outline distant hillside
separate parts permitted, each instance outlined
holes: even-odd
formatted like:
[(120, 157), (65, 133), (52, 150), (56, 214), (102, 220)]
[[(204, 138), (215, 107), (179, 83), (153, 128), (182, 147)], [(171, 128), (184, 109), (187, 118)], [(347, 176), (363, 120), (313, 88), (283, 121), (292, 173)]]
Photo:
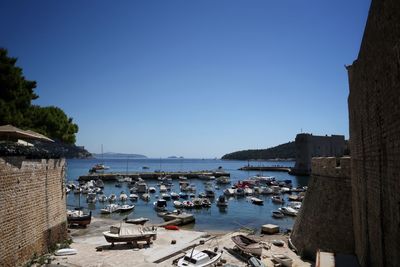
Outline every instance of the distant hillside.
[(249, 160), (262, 159), (266, 160), (271, 159), (290, 159), (295, 158), (296, 154), (295, 142), (287, 142), (289, 143), (282, 144), (272, 148), (255, 150), (257, 149), (248, 150), (244, 150), (231, 153), (225, 155), (220, 159), (227, 160)]
[(99, 154), (93, 153), (93, 156), (96, 158), (103, 158), (101, 157), (108, 158), (139, 158), (143, 159), (148, 158), (144, 155), (138, 154), (134, 154), (118, 153), (108, 152), (103, 154)]

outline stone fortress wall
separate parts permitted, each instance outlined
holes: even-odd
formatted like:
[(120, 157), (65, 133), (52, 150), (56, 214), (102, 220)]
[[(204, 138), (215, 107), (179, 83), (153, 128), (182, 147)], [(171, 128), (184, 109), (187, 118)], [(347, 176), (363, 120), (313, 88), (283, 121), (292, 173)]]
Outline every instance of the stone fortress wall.
[(292, 174), (307, 175), (311, 174), (311, 161), (312, 157), (323, 157), (332, 156), (339, 157), (344, 155), (345, 147), (345, 139), (343, 135), (321, 136), (317, 136), (310, 134), (302, 133), (297, 135), (295, 140), (296, 150), (296, 162), (295, 166), (291, 171)]
[(65, 159), (27, 159), (23, 157), (0, 157), (0, 266), (18, 266), (23, 264), (27, 261), (32, 258), (34, 254), (40, 255), (46, 252), (48, 247), (65, 239), (67, 234), (66, 213), (66, 202), (64, 182), (65, 170)]
[(343, 253), (352, 253), (354, 250), (354, 240), (351, 201), (352, 190), (351, 187), (351, 163), (349, 157), (337, 158), (333, 157), (327, 158), (312, 158), (312, 175), (309, 181), (309, 189), (303, 202), (303, 206), (295, 222), (291, 236), (291, 239), (299, 254), (307, 258), (313, 259), (318, 249)]
[(373, 0), (371, 6), (360, 51), (357, 59), (348, 69), (350, 93), (348, 98), (350, 123), (350, 146), (352, 161), (353, 215), (355, 238), (355, 251), (362, 266), (400, 266), (400, 1), (396, 0), (377, 1)]

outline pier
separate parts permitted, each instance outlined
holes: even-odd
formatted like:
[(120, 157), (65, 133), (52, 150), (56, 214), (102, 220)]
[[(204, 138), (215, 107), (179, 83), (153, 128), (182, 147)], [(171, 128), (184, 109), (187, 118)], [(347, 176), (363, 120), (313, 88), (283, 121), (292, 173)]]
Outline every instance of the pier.
[(173, 179), (177, 179), (181, 176), (187, 177), (189, 179), (198, 179), (202, 176), (212, 176), (216, 177), (225, 176), (230, 176), (230, 173), (222, 171), (198, 171), (194, 172), (143, 172), (127, 173), (129, 174), (123, 173), (95, 173), (79, 176), (78, 181), (88, 181), (93, 180), (100, 179), (104, 181), (116, 181), (122, 177), (128, 177), (134, 179), (138, 179), (139, 177), (145, 180), (157, 179), (157, 178), (165, 176), (169, 176)]
[(285, 172), (291, 172), (291, 168), (290, 167), (278, 166), (246, 166), (239, 168), (239, 170), (246, 171), (268, 171)]

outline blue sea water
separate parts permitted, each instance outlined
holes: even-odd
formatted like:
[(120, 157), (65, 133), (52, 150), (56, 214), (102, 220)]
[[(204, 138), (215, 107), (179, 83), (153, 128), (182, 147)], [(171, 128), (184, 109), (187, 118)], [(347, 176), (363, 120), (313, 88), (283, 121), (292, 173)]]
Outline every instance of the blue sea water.
[[(260, 161), (255, 162), (239, 161), (228, 161), (209, 159), (103, 159), (105, 165), (110, 166), (109, 172), (139, 172), (160, 170), (165, 171), (184, 171), (217, 170), (219, 166), (225, 171), (230, 173), (232, 184), (240, 180), (256, 175), (274, 176), (279, 180), (292, 180), (293, 186), (303, 186), (308, 184), (308, 177), (292, 176), (285, 172), (273, 172), (241, 171), (237, 169), (248, 164), (255, 166), (273, 166), (277, 165), (290, 167), (294, 166), (294, 162)], [(276, 219), (271, 216), (272, 211), (281, 206), (272, 202), (269, 196), (261, 195), (256, 196), (264, 200), (264, 206), (253, 205), (246, 197), (237, 198), (233, 197), (229, 199), (228, 209), (220, 210), (214, 203), (209, 209), (193, 209), (187, 212), (194, 213), (196, 220), (195, 224), (189, 225), (184, 227), (196, 230), (223, 231), (231, 231), (245, 226), (259, 230), (261, 225), (269, 223), (280, 225), (282, 229), (292, 228), (294, 221), (294, 217), (287, 217), (280, 219)], [(149, 218), (153, 224), (163, 222), (162, 218), (158, 217), (153, 207), (153, 203), (156, 199), (158, 192), (150, 195), (152, 199), (148, 202), (139, 199), (134, 202), (128, 200), (127, 204), (131, 203), (135, 204), (135, 210), (129, 214), (120, 214), (116, 213), (109, 215), (104, 215), (99, 212), (106, 204), (100, 203), (90, 204), (86, 203), (86, 197), (68, 193), (67, 200), (67, 206), (80, 206), (90, 209), (95, 217), (109, 218), (117, 220), (121, 220), (127, 216), (130, 218), (145, 217)], [(67, 181), (73, 181), (77, 180), (79, 176), (87, 174), (89, 169), (95, 164), (102, 161), (98, 159), (69, 159), (67, 162)], [(129, 196), (129, 188), (125, 182), (119, 189), (113, 182), (105, 182), (104, 194), (108, 196), (114, 192), (118, 197), (120, 192), (125, 191)], [(204, 182), (200, 180), (194, 179), (189, 182), (196, 184), (197, 194), (204, 191)], [(217, 197), (223, 194), (224, 189), (230, 187), (230, 185), (226, 185), (215, 191)], [(173, 180), (173, 184), (172, 191), (179, 193), (179, 186), (178, 181)], [(147, 185), (154, 186), (158, 191), (157, 180), (149, 180)], [(174, 210), (172, 201), (168, 201), (168, 210)], [(147, 170), (142, 169), (143, 166), (149, 166)]]

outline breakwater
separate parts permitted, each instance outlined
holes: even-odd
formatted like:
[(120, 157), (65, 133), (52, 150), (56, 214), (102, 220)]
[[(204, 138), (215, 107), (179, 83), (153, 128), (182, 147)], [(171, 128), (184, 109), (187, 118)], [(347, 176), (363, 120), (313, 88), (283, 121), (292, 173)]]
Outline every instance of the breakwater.
[(123, 173), (114, 172), (112, 173), (96, 173), (79, 176), (78, 181), (88, 181), (93, 180), (100, 179), (104, 181), (117, 181), (121, 177), (128, 177), (134, 179), (141, 178), (145, 180), (149, 180), (156, 179), (163, 176), (169, 176), (173, 179), (178, 179), (181, 175), (189, 179), (198, 179), (202, 176), (212, 176), (217, 177), (226, 176), (230, 176), (230, 172), (218, 171), (198, 171), (194, 172), (147, 172)]
[(282, 166), (245, 166), (240, 168), (239, 169), (239, 170), (246, 171), (270, 171), (285, 172), (289, 172), (290, 174), (291, 168)]

